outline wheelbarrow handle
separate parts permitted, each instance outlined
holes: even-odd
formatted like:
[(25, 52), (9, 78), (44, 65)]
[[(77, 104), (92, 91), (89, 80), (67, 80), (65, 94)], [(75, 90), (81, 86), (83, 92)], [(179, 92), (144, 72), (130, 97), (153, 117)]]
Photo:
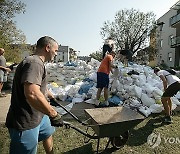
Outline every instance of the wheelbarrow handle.
[(53, 99), (50, 99), (50, 102), (53, 104), (58, 106), (62, 108), (69, 114), (77, 121), (83, 125), (86, 125), (84, 126), (88, 125), (88, 124), (82, 121), (76, 116), (71, 112), (67, 110), (64, 106), (59, 103), (58, 102), (55, 98), (51, 98)]
[(68, 129), (71, 128), (75, 130), (85, 136), (91, 139), (97, 139), (100, 137), (96, 135), (91, 135), (85, 132), (79, 128), (75, 127), (74, 125), (69, 122), (65, 121), (63, 121), (63, 125)]

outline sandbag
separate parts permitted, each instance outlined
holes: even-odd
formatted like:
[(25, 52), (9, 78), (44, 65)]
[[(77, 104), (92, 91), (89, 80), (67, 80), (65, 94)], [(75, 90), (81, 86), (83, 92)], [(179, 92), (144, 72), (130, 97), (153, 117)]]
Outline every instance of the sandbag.
[(112, 81), (111, 91), (114, 92), (116, 91), (119, 85), (120, 84), (118, 79), (114, 79), (113, 83)]
[(175, 97), (173, 97), (171, 98), (172, 102), (173, 103), (177, 105), (180, 105), (180, 104), (179, 100)]
[(158, 104), (154, 104), (149, 107), (149, 108), (152, 113), (161, 113), (163, 110), (163, 106)]
[(147, 107), (145, 107), (141, 106), (139, 109), (139, 110), (143, 115), (147, 117), (151, 114), (151, 110)]
[(155, 100), (152, 98), (148, 97), (148, 95), (143, 93), (142, 92), (141, 100), (143, 104), (144, 105), (148, 107), (149, 107), (154, 104), (155, 104)]
[(142, 92), (142, 88), (137, 86), (134, 86), (134, 90), (135, 94), (138, 98), (141, 98)]

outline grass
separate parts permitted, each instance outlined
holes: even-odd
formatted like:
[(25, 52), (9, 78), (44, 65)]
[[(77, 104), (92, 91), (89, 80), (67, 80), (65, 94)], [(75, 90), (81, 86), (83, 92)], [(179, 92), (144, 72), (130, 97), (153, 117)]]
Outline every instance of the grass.
[[(180, 145), (180, 129), (179, 120), (180, 122), (179, 111), (173, 117), (173, 124), (167, 125), (162, 125), (161, 122), (162, 114), (154, 114), (147, 118), (142, 122), (134, 128), (131, 128), (129, 138), (125, 146), (124, 146), (118, 150), (113, 150), (112, 148), (108, 148), (106, 151), (102, 152), (105, 147), (107, 142), (107, 138), (100, 139), (100, 150), (99, 148), (100, 153), (104, 153), (123, 154), (170, 154), (168, 153), (174, 154), (178, 154)], [(57, 128), (54, 137), (54, 154), (92, 154), (96, 152), (97, 140), (92, 140), (88, 143), (84, 144), (84, 136), (73, 129)], [(1, 140), (0, 141), (0, 154), (7, 154), (9, 149), (9, 139), (7, 129), (3, 124), (1, 124), (0, 133)], [(148, 137), (151, 133), (160, 134), (161, 142), (157, 147), (151, 148), (153, 147), (146, 142)], [(45, 153), (43, 149), (42, 143), (39, 143), (38, 148), (38, 154), (43, 154)], [(73, 124), (82, 129), (86, 128), (74, 121), (71, 121)], [(155, 137), (152, 141), (153, 144), (158, 140)]]

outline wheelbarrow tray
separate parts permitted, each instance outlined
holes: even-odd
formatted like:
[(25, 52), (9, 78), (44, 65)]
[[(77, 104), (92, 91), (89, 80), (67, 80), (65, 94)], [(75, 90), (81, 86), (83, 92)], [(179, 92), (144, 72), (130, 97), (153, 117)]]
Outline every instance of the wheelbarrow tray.
[(130, 129), (134, 127), (138, 124), (145, 119), (145, 117), (139, 113), (126, 107), (108, 107), (106, 108), (101, 108), (89, 109), (85, 109), (85, 113), (87, 117), (88, 119), (89, 117), (88, 123), (92, 128), (99, 138), (106, 137), (114, 137), (119, 136)]

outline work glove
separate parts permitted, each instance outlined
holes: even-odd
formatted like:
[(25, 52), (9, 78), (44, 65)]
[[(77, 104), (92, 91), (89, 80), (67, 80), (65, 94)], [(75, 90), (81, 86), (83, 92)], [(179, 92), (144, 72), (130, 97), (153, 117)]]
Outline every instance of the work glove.
[(58, 112), (56, 116), (52, 118), (53, 117), (50, 117), (51, 125), (57, 127), (62, 127), (64, 124), (60, 114)]

